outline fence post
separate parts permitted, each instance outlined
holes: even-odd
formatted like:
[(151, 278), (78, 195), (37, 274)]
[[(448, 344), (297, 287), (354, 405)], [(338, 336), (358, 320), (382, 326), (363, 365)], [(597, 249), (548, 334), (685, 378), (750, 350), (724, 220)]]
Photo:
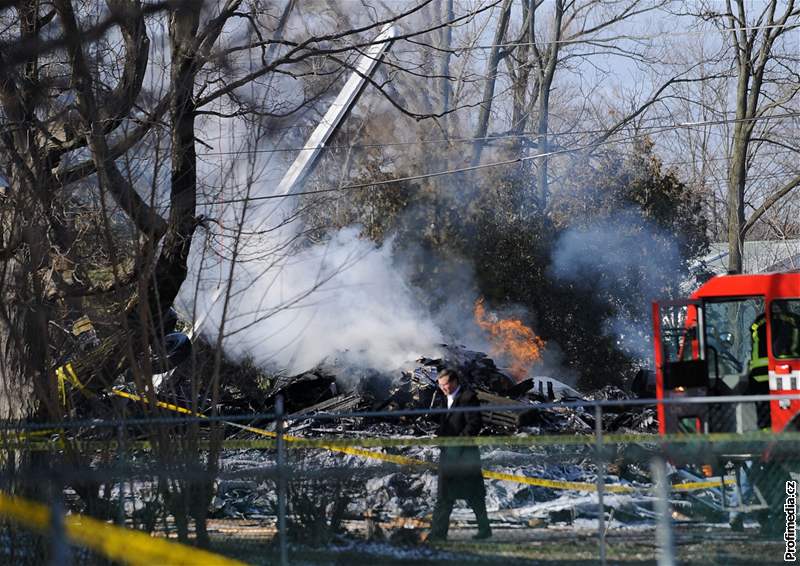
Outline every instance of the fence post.
[(669, 487), (665, 463), (663, 459), (657, 458), (651, 462), (651, 471), (655, 493), (655, 508), (657, 516), (656, 522), (657, 562), (658, 566), (674, 566), (675, 562), (671, 515), (669, 501)]
[(123, 424), (117, 425), (117, 468), (119, 485), (118, 500), (117, 521), (120, 526), (125, 526), (125, 488), (126, 462), (124, 434)]
[(57, 480), (52, 483), (51, 517), (50, 515), (51, 537), (51, 564), (54, 566), (68, 566), (71, 562), (69, 548), (66, 538), (66, 533), (64, 523), (64, 513), (62, 481)]
[(277, 394), (275, 402), (277, 441), (277, 462), (278, 484), (278, 532), (280, 552), (280, 564), (283, 566), (288, 566), (288, 554), (286, 524), (287, 496), (287, 491), (285, 469), (285, 463), (286, 455), (285, 450), (284, 427), (284, 402), (282, 394)]
[(604, 480), (605, 468), (602, 455), (603, 443), (602, 406), (598, 403), (595, 407), (596, 457), (597, 477), (598, 515), (599, 543), (600, 565), (605, 566), (606, 562), (606, 554), (604, 498)]

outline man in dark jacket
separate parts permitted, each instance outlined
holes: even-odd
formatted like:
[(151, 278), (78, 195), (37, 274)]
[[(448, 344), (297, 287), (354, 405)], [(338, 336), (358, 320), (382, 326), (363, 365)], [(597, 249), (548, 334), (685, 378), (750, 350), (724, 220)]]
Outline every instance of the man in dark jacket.
[[(479, 528), (478, 534), (473, 538), (480, 539), (489, 538), (491, 534), (485, 503), (485, 488), (482, 474), (479, 448), (475, 446), (442, 446), (440, 452), (437, 501), (433, 512), (432, 525), (428, 540), (443, 540), (447, 538), (450, 516), (456, 499), (464, 499), (475, 513)], [(437, 435), (441, 437), (476, 437), (480, 432), (482, 425), (480, 412), (451, 412), (442, 415)], [(438, 375), (438, 385), (445, 398), (446, 408), (456, 408), (478, 406), (479, 402), (475, 392), (459, 382), (458, 374), (451, 370), (445, 370)]]

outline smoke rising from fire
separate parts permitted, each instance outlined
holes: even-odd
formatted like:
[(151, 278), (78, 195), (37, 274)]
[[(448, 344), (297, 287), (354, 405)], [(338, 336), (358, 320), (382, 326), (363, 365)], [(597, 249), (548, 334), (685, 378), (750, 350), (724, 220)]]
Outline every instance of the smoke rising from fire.
[[(310, 369), (327, 358), (362, 367), (395, 368), (424, 354), (429, 356), (443, 340), (437, 326), (415, 303), (403, 277), (398, 276), (393, 266), (391, 241), (379, 247), (359, 237), (357, 227), (338, 231), (325, 243), (304, 248), (279, 266), (270, 266), (268, 260), (245, 263), (237, 267), (239, 275), (235, 279), (232, 300), (227, 314), (224, 347), (227, 354), (239, 359), (250, 357), (258, 364), (298, 372)], [(214, 336), (221, 322), (223, 300), (211, 306), (207, 292), (203, 294), (210, 309), (210, 321), (205, 327), (206, 335)]]
[[(423, 355), (436, 356), (440, 342), (455, 343), (488, 352), (491, 343), (473, 318), (472, 307), (477, 294), (471, 266), (459, 265), (439, 288), (431, 290), (423, 308), (409, 282), (415, 279), (409, 269), (419, 266), (418, 250), (398, 250), (390, 240), (379, 246), (360, 236), (358, 226), (314, 236), (321, 243), (307, 244), (302, 218), (283, 224), (281, 219), (291, 217), (300, 201), (293, 199), (248, 203), (238, 245), (235, 228), (245, 210), (239, 204), (219, 210), (201, 208), (200, 212), (218, 221), (219, 229), (213, 227), (215, 257), (203, 257), (203, 243), (199, 234), (192, 250), (191, 273), (182, 290), (183, 312), (208, 317), (200, 332), (213, 343), (217, 340), (224, 318), (223, 347), (227, 356), (237, 359), (251, 358), (259, 365), (292, 373), (308, 370), (326, 359), (357, 367), (375, 367), (389, 370)], [(246, 195), (257, 198), (271, 195), (291, 157), (278, 153), (287, 163), (272, 163), (273, 154), (253, 152), (262, 145), (273, 147), (284, 143), (239, 121), (231, 121), (220, 127), (220, 143), (215, 150), (243, 158), (220, 166), (219, 172), (201, 160), (200, 179), (227, 190), (237, 186), (240, 194), (225, 192), (225, 198)], [(225, 305), (224, 297), (214, 301), (220, 285), (226, 286), (236, 250), (229, 304)], [(197, 309), (191, 306), (197, 289)], [(454, 192), (454, 199), (463, 200), (463, 194)], [(294, 144), (301, 147), (305, 141), (299, 138)], [(528, 373), (516, 367), (515, 372)]]
[(623, 210), (613, 217), (600, 220), (584, 227), (568, 229), (559, 238), (552, 254), (551, 275), (579, 286), (592, 293), (610, 315), (602, 324), (604, 332), (615, 339), (619, 347), (635, 358), (648, 360), (651, 355), (649, 306), (652, 300), (667, 295), (679, 279), (683, 263), (678, 248), (676, 237), (661, 230), (635, 210)]

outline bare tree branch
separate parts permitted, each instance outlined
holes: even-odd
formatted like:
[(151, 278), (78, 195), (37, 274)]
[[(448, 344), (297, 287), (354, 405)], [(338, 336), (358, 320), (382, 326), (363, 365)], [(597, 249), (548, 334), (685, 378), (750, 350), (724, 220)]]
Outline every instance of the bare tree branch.
[(67, 44), (72, 59), (73, 79), (80, 103), (83, 122), (88, 130), (85, 135), (93, 157), (102, 190), (107, 190), (143, 233), (159, 236), (166, 231), (166, 224), (138, 194), (134, 188), (123, 178), (109, 154), (104, 128), (100, 121), (101, 117), (94, 97), (91, 74), (86, 62), (74, 13), (69, 0), (55, 0), (54, 3), (64, 26), (66, 36), (73, 39)]
[(780, 188), (775, 191), (757, 208), (756, 208), (742, 228), (743, 233), (747, 233), (769, 209), (782, 199), (800, 184), (800, 175), (798, 175)]

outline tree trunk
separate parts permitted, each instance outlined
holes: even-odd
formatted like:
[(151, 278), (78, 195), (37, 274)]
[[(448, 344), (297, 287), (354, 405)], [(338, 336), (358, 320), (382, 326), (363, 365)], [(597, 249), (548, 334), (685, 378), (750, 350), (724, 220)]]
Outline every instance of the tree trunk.
[(474, 137), (475, 137), (473, 150), (472, 165), (480, 164), (481, 155), (485, 142), (494, 94), (499, 63), (502, 59), (504, 50), (501, 45), (505, 37), (510, 17), (512, 0), (504, 0), (502, 5), (498, 23), (487, 66), (482, 100)]
[[(765, 115), (768, 109), (778, 107), (773, 99), (761, 106), (762, 93), (765, 71), (774, 57), (772, 49), (777, 38), (791, 28), (785, 25), (790, 18), (800, 15), (793, 1), (786, 4), (784, 13), (776, 20), (777, 0), (770, 0), (764, 6), (756, 21), (766, 29), (748, 29), (748, 8), (744, 2), (737, 3), (738, 14), (727, 13), (735, 54), (737, 78), (736, 107), (736, 120), (733, 137), (733, 150), (729, 172), (727, 198), (728, 210), (728, 235), (729, 253), (728, 270), (732, 273), (741, 273), (743, 269), (743, 249), (745, 237), (750, 225), (745, 220), (744, 202), (750, 146), (757, 119)], [(767, 202), (773, 202), (767, 197)]]
[(538, 155), (542, 156), (537, 162), (538, 167), (537, 172), (538, 204), (539, 210), (544, 213), (547, 209), (549, 197), (548, 162), (549, 143), (548, 139), (549, 125), (549, 100), (558, 59), (562, 29), (562, 22), (564, 11), (564, 0), (556, 0), (553, 24), (554, 38), (547, 51), (546, 64), (540, 71), (540, 77), (538, 101), (539, 105), (539, 112), (537, 124), (537, 139)]
[(740, 123), (737, 123), (734, 136), (734, 146), (729, 175), (727, 196), (728, 206), (728, 236), (729, 254), (728, 269), (729, 273), (741, 273), (743, 268), (743, 255), (744, 235), (743, 228), (745, 223), (744, 196), (746, 177), (747, 142), (743, 132), (741, 132)]
[[(441, 43), (440, 47), (442, 51), (440, 62), (441, 67), (440, 72), (441, 95), (442, 99), (441, 112), (444, 113), (448, 112), (450, 108), (450, 101), (452, 88), (450, 82), (450, 65), (452, 41), (452, 28), (448, 25), (440, 30), (441, 36)], [(452, 21), (454, 18), (454, 7), (453, 0), (446, 0), (442, 4), (442, 15), (441, 19), (445, 21)], [(448, 131), (447, 124), (448, 118), (446, 114), (442, 118), (443, 128), (445, 132), (445, 136), (448, 136)]]
[[(521, 36), (522, 45), (517, 48), (519, 64), (516, 70), (512, 87), (513, 96), (512, 111), (511, 132), (516, 135), (520, 135), (525, 130), (530, 114), (530, 105), (527, 100), (527, 96), (532, 65), (530, 54), (535, 35), (535, 11), (538, 6), (533, 0), (522, 0), (522, 7), (524, 31)], [(522, 140), (516, 137), (514, 146), (519, 146)], [(534, 84), (534, 91), (538, 88), (538, 84)]]
[(163, 241), (163, 247), (155, 269), (155, 296), (151, 298), (151, 304), (158, 310), (173, 303), (187, 274), (187, 262), (195, 226), (196, 194), (197, 173), (196, 169), (194, 83), (196, 71), (194, 45), (199, 23), (199, 12), (190, 4), (181, 4), (174, 12), (171, 20), (170, 31), (172, 58), (170, 71), (173, 90), (170, 112), (172, 127), (170, 215), (168, 221), (168, 230)]
[(35, 392), (35, 382), (31, 371), (35, 366), (35, 355), (41, 355), (41, 346), (47, 342), (42, 339), (40, 331), (40, 315), (24, 307), (22, 303), (32, 303), (32, 298), (25, 293), (22, 285), (27, 282), (26, 269), (19, 261), (13, 259), (2, 265), (3, 277), (2, 315), (0, 322), (0, 420), (23, 420), (33, 416), (38, 412), (39, 406)]

